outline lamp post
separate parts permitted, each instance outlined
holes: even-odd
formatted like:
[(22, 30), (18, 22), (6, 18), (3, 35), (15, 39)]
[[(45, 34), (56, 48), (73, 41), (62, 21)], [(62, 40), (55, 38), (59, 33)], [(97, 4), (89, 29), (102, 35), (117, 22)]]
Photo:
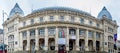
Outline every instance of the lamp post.
[[(4, 14), (7, 15), (8, 18), (8, 16), (6, 12), (4, 12), (4, 9), (2, 13), (3, 13), (3, 45), (4, 43)], [(4, 48), (6, 46), (3, 46), (3, 53), (5, 53)]]

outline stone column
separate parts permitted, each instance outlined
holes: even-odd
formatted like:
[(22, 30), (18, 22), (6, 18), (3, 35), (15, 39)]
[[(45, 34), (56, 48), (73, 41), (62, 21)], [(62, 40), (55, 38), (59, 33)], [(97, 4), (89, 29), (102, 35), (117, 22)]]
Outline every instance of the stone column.
[(93, 50), (96, 51), (96, 32), (94, 32), (94, 36), (93, 43)]
[(44, 50), (48, 50), (48, 30), (46, 26), (45, 28), (45, 46)]
[(67, 26), (67, 31), (66, 42), (67, 43), (66, 46), (66, 50), (69, 51), (69, 28)]
[(76, 51), (79, 51), (80, 50), (79, 43), (79, 28), (77, 28), (76, 33)]
[(55, 50), (58, 50), (58, 28), (56, 26), (56, 30), (55, 41)]
[(88, 46), (88, 30), (86, 30), (85, 41), (85, 49), (84, 47), (85, 51), (89, 51)]
[(104, 47), (103, 42), (103, 36), (101, 32), (100, 37), (100, 51), (103, 51), (103, 45)]
[(26, 50), (29, 51), (30, 49), (30, 31), (28, 29), (27, 34), (27, 46)]
[(39, 41), (38, 30), (37, 28), (35, 31), (35, 50), (38, 50), (39, 48), (39, 42), (38, 44)]
[(22, 51), (23, 49), (23, 39), (22, 32), (19, 33), (20, 37), (19, 36), (20, 40), (20, 49), (18, 50)]

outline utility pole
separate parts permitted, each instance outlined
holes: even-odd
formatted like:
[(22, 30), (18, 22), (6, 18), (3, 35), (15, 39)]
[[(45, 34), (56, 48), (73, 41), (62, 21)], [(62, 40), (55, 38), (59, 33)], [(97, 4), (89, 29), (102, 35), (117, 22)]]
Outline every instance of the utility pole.
[(6, 12), (4, 12), (4, 9), (2, 12), (3, 18), (2, 22), (3, 20), (3, 53), (5, 53), (5, 49), (4, 51), (5, 48), (4, 39), (4, 14), (7, 15), (8, 18), (8, 16)]
[[(4, 9), (3, 11), (3, 45), (4, 43)], [(5, 53), (4, 48), (4, 44), (3, 47), (3, 53)]]

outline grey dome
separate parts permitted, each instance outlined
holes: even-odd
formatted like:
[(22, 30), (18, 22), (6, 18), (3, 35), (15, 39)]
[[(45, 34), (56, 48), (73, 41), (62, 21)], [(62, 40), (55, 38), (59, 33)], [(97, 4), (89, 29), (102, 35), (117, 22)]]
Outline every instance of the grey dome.
[(97, 17), (100, 19), (104, 16), (105, 16), (109, 19), (112, 20), (112, 17), (108, 10), (107, 11), (106, 7), (103, 7), (103, 8), (100, 12)]
[(14, 7), (10, 12), (9, 17), (15, 15), (17, 13), (21, 15), (24, 15), (24, 12), (23, 11), (19, 6), (17, 2)]
[(33, 10), (32, 13), (43, 12), (41, 11), (52, 10), (61, 10), (70, 11), (77, 12), (91, 16), (89, 13), (76, 9), (67, 7), (55, 6), (51, 7), (49, 7), (37, 9), (38, 10)]

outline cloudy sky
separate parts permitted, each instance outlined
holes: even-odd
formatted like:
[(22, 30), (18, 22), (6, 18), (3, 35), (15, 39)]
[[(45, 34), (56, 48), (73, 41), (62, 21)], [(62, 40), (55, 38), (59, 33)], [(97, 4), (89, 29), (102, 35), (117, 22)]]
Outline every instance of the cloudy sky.
[[(0, 28), (2, 28), (2, 22), (3, 24), (2, 19), (2, 10), (3, 10), (9, 15), (10, 10), (14, 7), (15, 3), (18, 3), (19, 5), (23, 10), (25, 14), (26, 15), (30, 13), (31, 13), (32, 9), (34, 10), (37, 9), (47, 7), (53, 6), (51, 7), (55, 6), (59, 6), (70, 7), (75, 8), (80, 10), (85, 11), (96, 17), (97, 17), (97, 15), (101, 10), (103, 7), (103, 6), (107, 6), (106, 7), (111, 14), (113, 18), (114, 21), (115, 19), (120, 27), (120, 21), (119, 22), (120, 18), (120, 11), (119, 13), (120, 7), (119, 8), (120, 4), (120, 0), (0, 0)], [(118, 30), (118, 38), (120, 41), (120, 35), (119, 37), (120, 33), (120, 28)], [(7, 17), (8, 16), (5, 16), (5, 21)]]

